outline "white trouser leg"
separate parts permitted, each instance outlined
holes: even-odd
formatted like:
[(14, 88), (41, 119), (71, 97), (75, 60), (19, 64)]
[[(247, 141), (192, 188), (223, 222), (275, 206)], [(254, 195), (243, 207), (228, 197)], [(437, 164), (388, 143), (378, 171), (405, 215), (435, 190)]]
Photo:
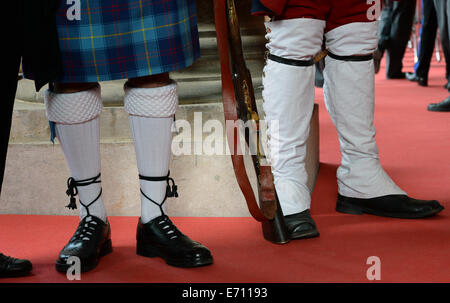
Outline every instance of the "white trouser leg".
[[(342, 156), (341, 164), (337, 172), (338, 185), (340, 194), (348, 197), (359, 198), (370, 198), (392, 194), (405, 194), (391, 179), (380, 165), (377, 145), (375, 140), (374, 113), (374, 69), (373, 60), (353, 62), (337, 60), (327, 56), (324, 73), (325, 81), (324, 91), (326, 106), (338, 132)], [(377, 21), (367, 23), (353, 23), (342, 26), (331, 31), (326, 34), (327, 42), (330, 52), (339, 56), (367, 55), (373, 53), (377, 44)]]
[[(164, 87), (150, 88), (126, 88), (125, 109), (130, 115), (130, 123), (135, 146), (139, 174), (148, 177), (162, 177), (168, 175), (171, 151), (173, 115), (175, 114), (178, 104), (177, 83), (173, 83)], [(157, 203), (160, 204), (165, 200), (167, 183), (166, 181), (150, 181), (140, 180), (141, 190), (150, 198)], [(157, 217), (162, 215), (159, 206), (148, 200), (141, 193), (141, 220), (144, 224)], [(163, 211), (165, 211), (165, 203), (162, 203)]]
[[(302, 67), (289, 65), (267, 60), (263, 75), (263, 93), (265, 117), (269, 127), (268, 131), (270, 156), (276, 189), (284, 215), (288, 215), (298, 213), (310, 208), (311, 194), (307, 186), (307, 174), (305, 168), (306, 142), (309, 135), (309, 129), (314, 103), (314, 66)], [(285, 20), (266, 23), (268, 43), (267, 47), (271, 54), (288, 59), (301, 60), (309, 60), (321, 50), (324, 25), (324, 20), (298, 19)]]
[[(93, 89), (76, 93), (58, 94), (47, 91), (45, 95), (45, 100), (48, 119), (55, 123), (56, 136), (60, 143), (72, 177), (77, 181), (93, 178), (100, 174), (101, 168), (99, 145), (99, 115), (102, 109), (102, 104), (100, 94), (100, 86)], [(86, 205), (95, 200), (101, 191), (101, 183), (94, 183), (89, 185), (77, 187), (80, 201)], [(106, 211), (100, 195), (100, 198), (89, 207), (89, 213), (105, 221), (106, 221)], [(88, 214), (86, 208), (80, 205), (80, 217), (83, 218)]]

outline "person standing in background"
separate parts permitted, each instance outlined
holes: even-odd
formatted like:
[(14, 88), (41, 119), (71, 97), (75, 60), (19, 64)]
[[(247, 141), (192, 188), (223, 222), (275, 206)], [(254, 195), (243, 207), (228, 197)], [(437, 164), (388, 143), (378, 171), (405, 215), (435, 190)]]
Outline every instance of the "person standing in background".
[[(440, 13), (438, 11), (438, 22), (441, 33), (441, 41), (447, 41), (447, 47), (449, 47), (450, 33), (450, 0), (435, 0), (435, 3), (437, 10), (439, 7)], [(428, 111), (446, 112), (450, 112), (450, 96), (442, 101), (438, 103), (433, 103), (428, 105)], [(446, 87), (450, 90), (450, 86), (448, 82)], [(447, 32), (447, 36), (443, 36), (443, 32)], [(446, 26), (446, 28), (443, 27)]]
[(436, 9), (437, 15), (437, 21), (440, 33), (441, 44), (442, 44), (444, 55), (447, 55), (448, 57), (446, 73), (447, 83), (445, 86), (446, 89), (450, 90), (450, 42), (450, 1), (448, 0), (434, 0), (434, 4)]
[[(55, 13), (60, 1), (54, 0), (28, 1), (25, 6), (23, 0), (4, 3), (8, 6), (6, 10), (15, 16), (14, 23), (5, 33), (4, 41), (8, 41), (8, 46), (3, 48), (5, 58), (3, 67), (4, 83), (3, 91), (4, 95), (1, 114), (0, 163), (0, 195), (1, 192), (5, 168), (12, 118), (14, 103), (18, 80), (18, 74), (20, 67), (21, 61), (26, 62), (29, 73), (34, 75), (36, 91), (40, 90), (45, 84), (57, 78), (61, 68), (59, 61), (59, 49), (56, 30)], [(0, 278), (25, 276), (32, 271), (32, 263), (28, 260), (13, 258), (0, 253)]]
[(385, 52), (387, 52), (386, 65), (386, 75), (387, 79), (405, 79), (405, 74), (402, 70), (403, 66), (402, 62), (408, 42), (410, 38), (414, 17), (416, 5), (416, 0), (404, 0), (400, 1), (384, 0), (384, 6), (381, 13), (379, 27), (379, 35), (378, 47), (374, 54), (375, 68), (376, 73), (379, 72), (381, 60)]
[[(422, 0), (423, 6), (423, 15), (420, 39), (419, 55), (418, 60), (415, 66), (415, 72), (405, 74), (408, 80), (417, 82), (421, 86), (428, 86), (428, 75), (435, 46), (438, 26), (438, 20), (436, 7), (435, 3), (442, 7), (443, 0)], [(447, 82), (444, 87), (449, 90), (448, 81), (450, 73), (450, 48), (448, 39), (446, 33), (448, 32), (445, 14), (445, 10), (441, 7), (439, 13), (441, 21), (439, 23), (441, 27), (440, 29), (442, 50), (446, 61), (446, 76)]]

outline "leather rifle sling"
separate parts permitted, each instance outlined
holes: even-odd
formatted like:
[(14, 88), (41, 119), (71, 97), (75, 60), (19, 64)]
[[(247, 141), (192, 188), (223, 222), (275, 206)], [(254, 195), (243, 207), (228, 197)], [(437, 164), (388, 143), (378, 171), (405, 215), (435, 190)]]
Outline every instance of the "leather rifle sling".
[(237, 111), (237, 104), (231, 69), (230, 65), (231, 61), (229, 53), (229, 37), (226, 0), (214, 0), (215, 24), (221, 69), (222, 87), (222, 93), (225, 121), (233, 121), (232, 125), (226, 129), (227, 137), (230, 150), (233, 167), (238, 184), (244, 196), (250, 213), (255, 220), (262, 222), (274, 219), (265, 215), (260, 208), (257, 201), (246, 171), (243, 154), (240, 151), (239, 131), (234, 122), (238, 121), (239, 117)]

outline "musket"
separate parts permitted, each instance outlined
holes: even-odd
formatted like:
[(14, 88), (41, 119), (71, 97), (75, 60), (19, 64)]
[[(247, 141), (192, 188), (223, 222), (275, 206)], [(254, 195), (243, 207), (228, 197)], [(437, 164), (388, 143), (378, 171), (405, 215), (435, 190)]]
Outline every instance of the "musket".
[(284, 222), (283, 215), (278, 199), (273, 180), (271, 168), (260, 146), (260, 120), (255, 99), (253, 84), (250, 72), (246, 65), (243, 53), (239, 24), (234, 0), (214, 0), (215, 20), (218, 47), (221, 66), (222, 93), (225, 121), (233, 121), (235, 126), (237, 121), (250, 122), (255, 127), (255, 132), (245, 132), (244, 136), (246, 144), (249, 150), (253, 151), (251, 157), (257, 179), (259, 203), (253, 190), (247, 173), (243, 155), (240, 151), (248, 149), (240, 149), (239, 127), (227, 128), (227, 138), (231, 154), (232, 163), (237, 181), (246, 201), (250, 213), (254, 219), (262, 223), (263, 237), (269, 241), (280, 244), (286, 243), (290, 241)]

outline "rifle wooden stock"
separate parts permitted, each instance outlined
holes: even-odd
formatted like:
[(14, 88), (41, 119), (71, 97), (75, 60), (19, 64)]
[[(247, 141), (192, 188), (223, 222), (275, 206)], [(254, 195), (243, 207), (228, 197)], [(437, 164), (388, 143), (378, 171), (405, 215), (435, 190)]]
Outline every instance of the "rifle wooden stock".
[(249, 131), (244, 134), (247, 145), (252, 153), (252, 160), (258, 181), (259, 206), (249, 180), (242, 155), (238, 153), (237, 145), (239, 144), (239, 128), (227, 129), (227, 137), (230, 149), (233, 166), (238, 183), (247, 203), (248, 208), (252, 216), (258, 221), (263, 222), (263, 234), (267, 240), (277, 243), (285, 243), (289, 241), (283, 220), (282, 212), (278, 200), (273, 181), (273, 175), (265, 157), (260, 148), (260, 123), (251, 75), (244, 58), (239, 24), (233, 0), (214, 0), (216, 32), (221, 64), (222, 84), (222, 93), (224, 108), (225, 120), (252, 122), (255, 126), (255, 132)]

